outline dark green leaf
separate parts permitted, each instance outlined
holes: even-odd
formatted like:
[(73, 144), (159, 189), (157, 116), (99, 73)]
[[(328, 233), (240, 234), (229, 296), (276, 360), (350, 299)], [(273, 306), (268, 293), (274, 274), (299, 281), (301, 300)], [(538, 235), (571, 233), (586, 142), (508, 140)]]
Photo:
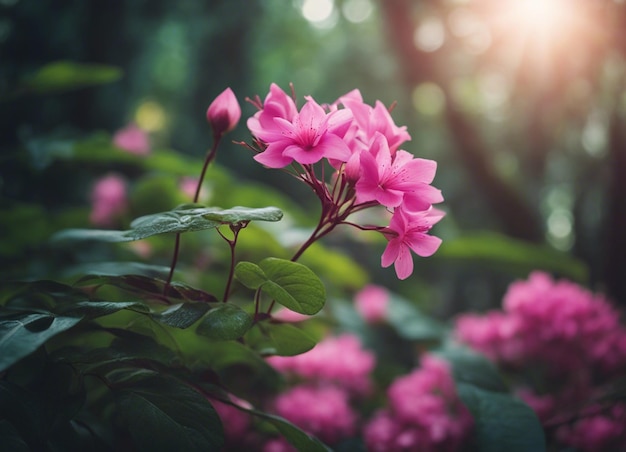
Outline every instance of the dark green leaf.
[(223, 433), (220, 418), (205, 397), (189, 387), (173, 379), (156, 375), (138, 380), (118, 391), (119, 414), (127, 427), (137, 449), (155, 451), (199, 451), (219, 450), (223, 445)]
[(112, 314), (123, 309), (127, 309), (138, 312), (144, 313), (148, 313), (150, 310), (148, 306), (139, 302), (119, 302), (97, 301), (81, 301), (83, 302), (74, 303), (70, 305), (61, 312), (64, 314), (73, 317), (83, 317), (86, 319), (92, 319)]
[[(144, 299), (157, 299), (155, 300), (175, 299), (193, 302), (200, 302), (209, 303), (217, 301), (216, 297), (208, 293), (179, 282), (174, 282), (169, 285), (166, 292), (166, 282), (162, 279), (139, 275), (97, 275), (87, 275), (79, 279), (75, 284), (77, 286), (94, 286), (109, 285), (117, 287), (134, 294)], [(165, 295), (167, 291), (167, 298)]]
[(118, 261), (120, 262), (91, 262), (73, 266), (64, 271), (64, 275), (69, 277), (89, 274), (100, 276), (113, 276), (136, 275), (152, 278), (159, 278), (163, 279), (168, 277), (170, 267), (161, 265), (155, 265), (138, 262)]
[(267, 221), (279, 221), (282, 217), (282, 212), (274, 207), (268, 207), (256, 209), (243, 207), (236, 207), (225, 210), (213, 207), (199, 207), (194, 206), (181, 206), (169, 211), (143, 216), (136, 219), (131, 223), (131, 229), (126, 231), (112, 230), (78, 229), (69, 229), (61, 231), (53, 236), (53, 242), (63, 242), (77, 240), (95, 240), (109, 242), (123, 242), (140, 240), (155, 235), (167, 233), (179, 233), (197, 231), (215, 228), (223, 224), (232, 224), (254, 220)]
[(496, 269), (517, 273), (525, 277), (530, 271), (541, 269), (559, 274), (582, 283), (587, 282), (589, 277), (589, 272), (585, 263), (567, 254), (546, 246), (534, 244), (490, 232), (470, 234), (452, 240), (444, 241), (436, 254), (436, 258), (467, 262), (473, 266), (479, 263), (483, 263)]
[(485, 357), (468, 348), (455, 344), (449, 343), (438, 349), (432, 351), (451, 363), (455, 381), (463, 383), (468, 383), (480, 388), (491, 391), (500, 392), (507, 392), (508, 389), (502, 377), (494, 364)]
[(299, 451), (316, 452), (328, 452), (332, 450), (329, 448), (316, 438), (309, 435), (283, 418), (257, 410), (245, 410), (271, 423), (285, 438), (293, 446)]
[(80, 317), (58, 317), (48, 313), (40, 313), (36, 314), (29, 314), (13, 319), (7, 319), (0, 321), (0, 372), (5, 370), (19, 360), (33, 352), (40, 346), (44, 344), (47, 340), (71, 328), (78, 323), (81, 319)]
[(199, 325), (197, 331), (198, 334), (217, 340), (233, 340), (242, 337), (250, 327), (252, 323), (252, 317), (247, 313), (237, 306), (232, 304), (223, 304), (208, 312)]
[(0, 420), (0, 438), (2, 438), (2, 448), (7, 451), (18, 452), (30, 452), (31, 450), (21, 437), (15, 428), (9, 422), (5, 420)]
[(246, 262), (240, 263), (236, 268), (235, 274), (240, 281), (248, 287), (253, 288), (261, 287), (262, 291), (266, 293), (279, 303), (288, 308), (301, 314), (312, 315), (320, 311), (324, 305), (326, 298), (325, 287), (319, 278), (307, 266), (287, 260), (275, 258), (266, 258), (257, 265)]
[(21, 88), (27, 92), (42, 93), (46, 93), (70, 90), (90, 86), (110, 83), (116, 81), (122, 76), (122, 72), (119, 68), (97, 64), (83, 64), (67, 61), (57, 61), (42, 67), (36, 72), (25, 78), (21, 82)]
[(178, 328), (185, 329), (192, 325), (196, 322), (209, 310), (210, 306), (206, 303), (186, 302), (169, 307), (166, 311), (158, 314), (153, 314), (153, 318), (164, 324)]
[(475, 423), (474, 431), (478, 450), (482, 452), (539, 452), (547, 450), (543, 429), (533, 410), (521, 401), (507, 394), (488, 391), (469, 384), (458, 383), (457, 388), (460, 398), (473, 415)]
[[(0, 381), (0, 419), (9, 421), (17, 432), (28, 442), (41, 440), (45, 433), (46, 427), (46, 419), (42, 405), (36, 395), (24, 388), (9, 381)], [(0, 445), (5, 445), (1, 441)]]

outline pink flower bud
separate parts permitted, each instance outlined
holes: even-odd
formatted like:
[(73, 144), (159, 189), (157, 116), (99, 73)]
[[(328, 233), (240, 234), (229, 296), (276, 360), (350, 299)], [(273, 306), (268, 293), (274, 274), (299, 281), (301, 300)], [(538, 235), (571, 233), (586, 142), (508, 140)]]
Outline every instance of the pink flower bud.
[(215, 135), (219, 136), (232, 130), (235, 128), (241, 116), (241, 110), (237, 100), (231, 88), (227, 88), (215, 98), (208, 108), (207, 113), (207, 119), (211, 126)]

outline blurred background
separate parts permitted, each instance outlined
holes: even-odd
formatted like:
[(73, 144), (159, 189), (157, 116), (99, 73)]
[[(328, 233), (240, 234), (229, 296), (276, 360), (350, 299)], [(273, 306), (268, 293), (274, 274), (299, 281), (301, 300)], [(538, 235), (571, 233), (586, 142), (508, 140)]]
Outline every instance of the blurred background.
[[(193, 0), (73, 0), (0, 0), (0, 191), (3, 278), (40, 276), (49, 268), (34, 258), (51, 232), (66, 223), (44, 224), (58, 212), (89, 204), (90, 168), (62, 165), (49, 155), (62, 155), (63, 143), (111, 134), (132, 122), (150, 134), (152, 148), (172, 149), (201, 163), (212, 139), (204, 114), (213, 97), (231, 86), (242, 105), (243, 119), (232, 140), (250, 140), (243, 121), (256, 110), (243, 99), (259, 94), (263, 99), (272, 81), (287, 91), (292, 82), (300, 100), (309, 93), (319, 102), (329, 102), (357, 87), (368, 104), (380, 99), (387, 107), (397, 102), (393, 114), (397, 124), (406, 125), (413, 139), (403, 147), (417, 156), (438, 161), (438, 173), (434, 183), (444, 193), (446, 217), (432, 232), (445, 240), (436, 257), (416, 260), (416, 272), (410, 280), (399, 284), (392, 269), (379, 269), (381, 246), (363, 247), (340, 234), (327, 243), (333, 249), (345, 250), (370, 273), (358, 281), (382, 284), (407, 295), (418, 293), (432, 311), (444, 316), (465, 309), (485, 309), (498, 303), (507, 284), (539, 267), (607, 293), (617, 304), (626, 305), (626, 125), (625, 57), (626, 53), (626, 6), (622, 0)], [(258, 181), (272, 186), (315, 219), (318, 205), (312, 195), (295, 187), (290, 177), (261, 168), (243, 147), (227, 142), (217, 159), (239, 181)], [(116, 68), (98, 84), (91, 78), (70, 88), (46, 89), (36, 82), (42, 67), (60, 61)]]

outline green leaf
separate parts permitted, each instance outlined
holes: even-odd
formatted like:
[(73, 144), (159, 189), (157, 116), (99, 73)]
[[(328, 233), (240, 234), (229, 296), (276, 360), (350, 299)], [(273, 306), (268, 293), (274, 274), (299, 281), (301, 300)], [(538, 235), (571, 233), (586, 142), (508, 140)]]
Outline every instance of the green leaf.
[(35, 351), (38, 347), (42, 345), (49, 339), (75, 326), (82, 319), (79, 317), (58, 317), (48, 313), (39, 313), (35, 314), (26, 314), (14, 319), (5, 319), (0, 322), (0, 373), (24, 357)]
[(454, 378), (457, 382), (471, 384), (479, 388), (496, 392), (508, 392), (507, 385), (494, 364), (484, 356), (475, 352), (468, 348), (457, 344), (447, 343), (440, 348), (432, 351), (435, 354), (445, 359), (451, 364)]
[(232, 304), (224, 304), (209, 311), (198, 326), (197, 333), (209, 338), (219, 340), (232, 340), (237, 339), (243, 336), (252, 324), (252, 317), (247, 313), (237, 306)]
[(235, 268), (234, 273), (235, 277), (245, 286), (251, 289), (257, 289), (267, 281), (267, 277), (261, 268), (257, 265), (253, 263), (244, 261), (238, 263)]
[(585, 263), (567, 254), (543, 245), (539, 245), (515, 239), (500, 234), (489, 232), (482, 232), (463, 236), (452, 240), (444, 241), (435, 256), (438, 259), (443, 259), (466, 262), (474, 266), (480, 262), (497, 270), (517, 273), (525, 277), (530, 271), (540, 269), (556, 273), (582, 283), (588, 282), (589, 276), (589, 270)]
[(260, 262), (258, 266), (247, 262), (238, 264), (235, 269), (235, 276), (246, 286), (253, 289), (259, 288), (279, 303), (296, 312), (307, 315), (313, 315), (320, 311), (324, 305), (326, 298), (325, 287), (319, 278), (307, 266), (287, 260), (275, 258), (266, 258)]
[(533, 410), (521, 401), (507, 394), (488, 391), (469, 384), (457, 383), (457, 390), (461, 399), (473, 415), (475, 423), (474, 429), (477, 448), (480, 452), (498, 452), (502, 451), (513, 452), (540, 452), (546, 450), (546, 443), (542, 426)]
[(284, 437), (287, 441), (299, 451), (316, 452), (328, 452), (332, 450), (329, 448), (316, 438), (309, 435), (283, 418), (257, 410), (245, 410), (271, 423)]
[(169, 299), (175, 299), (193, 302), (213, 303), (217, 301), (216, 297), (206, 292), (178, 282), (173, 282), (165, 289), (167, 283), (162, 279), (139, 275), (108, 275), (93, 274), (84, 276), (77, 281), (74, 285), (79, 287), (88, 286), (94, 286), (109, 285), (114, 286), (134, 294), (144, 299), (154, 299), (158, 300)]
[(62, 314), (73, 317), (82, 317), (85, 319), (92, 319), (112, 314), (121, 310), (126, 309), (142, 313), (147, 313), (151, 311), (148, 306), (139, 302), (119, 302), (97, 301), (81, 301), (83, 302), (74, 303), (62, 310)]
[(393, 326), (401, 337), (411, 340), (439, 340), (444, 336), (445, 330), (443, 325), (434, 319), (424, 314), (415, 306), (408, 301), (401, 298), (394, 294), (390, 299), (387, 311), (388, 319), (389, 323)]
[(97, 64), (81, 64), (69, 61), (57, 61), (44, 66), (34, 73), (24, 78), (20, 84), (20, 89), (39, 94), (71, 90), (89, 86), (105, 84), (113, 82), (119, 79), (123, 74), (122, 70), (116, 67)]
[(219, 416), (205, 397), (189, 387), (173, 379), (155, 375), (133, 381), (118, 392), (119, 415), (126, 426), (138, 450), (169, 451), (199, 451), (220, 450), (223, 445), (223, 430)]
[(260, 221), (278, 221), (283, 217), (280, 209), (273, 207), (268, 207), (256, 209), (252, 208), (240, 207), (224, 210), (213, 207), (199, 207), (193, 204), (180, 206), (170, 211), (143, 216), (136, 219), (131, 223), (131, 229), (126, 231), (112, 230), (78, 229), (69, 229), (61, 231), (54, 235), (52, 239), (55, 242), (62, 242), (78, 240), (96, 240), (108, 242), (123, 242), (140, 240), (155, 235), (167, 233), (179, 233), (197, 231), (215, 228), (223, 224), (233, 224), (255, 220)]
[(289, 324), (268, 322), (256, 324), (249, 332), (246, 336), (246, 342), (261, 355), (295, 356), (310, 350), (316, 345), (316, 342), (311, 336), (301, 329)]
[(18, 452), (30, 452), (31, 450), (21, 437), (15, 428), (9, 422), (5, 420), (0, 420), (0, 438), (2, 438), (2, 446), (5, 450), (9, 451)]
[[(10, 430), (16, 445), (20, 443), (19, 438), (15, 438), (15, 433), (19, 433), (22, 438), (29, 442), (35, 442), (40, 441), (45, 434), (46, 426), (46, 417), (44, 413), (44, 409), (39, 398), (32, 392), (20, 386), (9, 381), (0, 381), (0, 419), (9, 421), (13, 429), (5, 426), (3, 430)], [(13, 450), (11, 449), (5, 449), (6, 444), (1, 436), (2, 440), (1, 445), (3, 450)]]
[(195, 323), (209, 310), (210, 306), (206, 303), (188, 302), (171, 306), (164, 312), (151, 315), (154, 319), (164, 324), (178, 328), (184, 329), (189, 327)]

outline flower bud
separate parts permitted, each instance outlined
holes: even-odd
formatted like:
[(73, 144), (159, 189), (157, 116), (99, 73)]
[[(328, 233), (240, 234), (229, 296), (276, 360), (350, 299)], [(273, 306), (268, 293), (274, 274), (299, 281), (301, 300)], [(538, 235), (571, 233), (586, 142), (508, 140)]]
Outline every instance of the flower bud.
[(215, 98), (208, 108), (207, 113), (207, 119), (211, 126), (215, 135), (219, 136), (232, 130), (235, 128), (241, 116), (241, 110), (237, 100), (231, 88), (227, 88)]

